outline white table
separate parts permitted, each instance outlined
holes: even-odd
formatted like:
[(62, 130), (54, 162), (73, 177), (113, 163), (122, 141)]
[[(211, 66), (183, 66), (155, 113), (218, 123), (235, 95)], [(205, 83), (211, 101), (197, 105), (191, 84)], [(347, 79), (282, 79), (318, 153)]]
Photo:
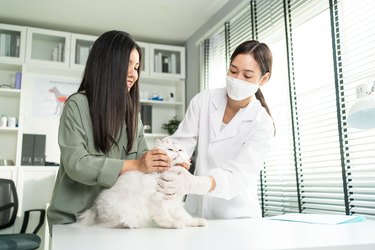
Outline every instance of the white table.
[(208, 227), (177, 229), (145, 228), (137, 229), (110, 229), (95, 227), (86, 227), (74, 224), (66, 225), (58, 225), (53, 228), (52, 250), (113, 250), (117, 249), (144, 250), (199, 250), (204, 249), (211, 250), (278, 250), (295, 249), (311, 250), (315, 249), (324, 250), (375, 250), (375, 221), (368, 220), (356, 223), (333, 225), (312, 224), (297, 222), (280, 221), (265, 219), (239, 219), (237, 220), (210, 220)]

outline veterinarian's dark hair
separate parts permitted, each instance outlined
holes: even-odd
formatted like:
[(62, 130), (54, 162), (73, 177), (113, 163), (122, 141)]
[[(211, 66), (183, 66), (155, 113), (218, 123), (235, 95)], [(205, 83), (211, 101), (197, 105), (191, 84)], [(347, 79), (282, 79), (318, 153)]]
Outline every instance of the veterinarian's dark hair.
[(87, 97), (93, 126), (94, 142), (96, 149), (106, 153), (111, 149), (115, 139), (121, 136), (122, 129), (126, 126), (126, 130), (128, 142), (126, 149), (127, 154), (131, 149), (134, 141), (137, 135), (138, 115), (140, 107), (139, 98), (139, 84), (140, 68), (137, 69), (138, 73), (138, 78), (128, 93), (127, 79), (129, 59), (131, 51), (135, 48), (138, 52), (140, 61), (141, 61), (141, 50), (132, 37), (128, 33), (121, 31), (113, 30), (104, 33), (94, 42), (87, 61), (83, 79), (79, 88), (78, 93), (84, 91)]

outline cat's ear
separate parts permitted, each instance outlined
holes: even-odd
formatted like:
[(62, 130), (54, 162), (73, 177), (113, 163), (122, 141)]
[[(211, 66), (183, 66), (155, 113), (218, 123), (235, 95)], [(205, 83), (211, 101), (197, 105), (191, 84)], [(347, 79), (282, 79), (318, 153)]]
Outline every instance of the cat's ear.
[(170, 137), (165, 137), (164, 140), (164, 142), (168, 144), (172, 144), (172, 141), (168, 138)]

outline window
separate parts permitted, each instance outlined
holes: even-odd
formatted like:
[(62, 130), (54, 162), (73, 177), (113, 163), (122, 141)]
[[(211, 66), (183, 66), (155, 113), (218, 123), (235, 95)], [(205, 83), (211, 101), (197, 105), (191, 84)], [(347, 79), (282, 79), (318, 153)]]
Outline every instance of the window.
[(292, 132), (290, 99), (289, 90), (288, 71), (285, 30), (283, 26), (285, 22), (283, 11), (283, 3), (279, 1), (266, 0), (268, 1), (257, 1), (256, 7), (257, 13), (257, 32), (258, 40), (267, 44), (271, 49), (273, 56), (273, 65), (272, 74), (270, 80), (262, 89), (264, 95), (271, 112), (276, 128), (276, 132), (272, 147), (262, 170), (263, 215), (267, 216), (281, 214), (287, 212), (299, 212), (294, 156), (293, 151), (293, 136)]
[[(343, 95), (345, 99), (345, 105), (342, 113), (347, 114), (355, 99), (355, 87), (359, 84), (372, 84), (375, 80), (375, 8), (375, 2), (371, 0), (363, 0), (357, 1), (343, 0), (339, 6), (338, 18), (340, 31), (340, 44), (342, 55), (342, 69)], [(375, 218), (375, 129), (367, 130), (362, 130), (354, 129), (349, 127), (347, 135), (348, 146), (348, 154), (344, 157), (348, 164), (348, 185), (349, 205), (351, 213), (366, 215), (368, 217)]]
[[(263, 215), (267, 216), (290, 212), (319, 213), (360, 214), (375, 218), (375, 130), (359, 130), (348, 127), (346, 121), (349, 110), (355, 100), (355, 87), (360, 83), (372, 84), (375, 80), (375, 16), (375, 0), (319, 0), (311, 1), (289, 0), (254, 0), (249, 2), (249, 8), (243, 8), (232, 20), (223, 20), (230, 29), (229, 36), (224, 35), (224, 25), (213, 35), (209, 37), (209, 48), (205, 47), (209, 51), (208, 70), (209, 88), (220, 81), (224, 82), (225, 77), (216, 72), (225, 72), (225, 44), (229, 45), (230, 54), (240, 42), (253, 38), (268, 44), (272, 51), (274, 60), (271, 79), (262, 89), (276, 125), (276, 134), (273, 147), (264, 164), (259, 181), (259, 198), (262, 203)], [(218, 79), (214, 80), (213, 71)]]
[(212, 35), (209, 39), (209, 51), (208, 60), (209, 64), (208, 67), (208, 88), (217, 88), (225, 86), (226, 64), (225, 49), (225, 36), (224, 25), (219, 31)]

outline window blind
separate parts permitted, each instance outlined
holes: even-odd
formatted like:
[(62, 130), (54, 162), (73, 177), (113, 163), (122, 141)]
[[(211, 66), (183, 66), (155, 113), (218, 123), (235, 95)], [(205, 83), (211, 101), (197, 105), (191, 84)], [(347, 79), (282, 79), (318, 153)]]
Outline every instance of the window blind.
[(247, 5), (249, 6), (245, 8), (238, 13), (235, 17), (230, 20), (230, 43), (229, 54), (231, 55), (236, 47), (242, 43), (243, 42), (247, 40), (253, 39), (252, 33), (252, 29), (251, 12), (250, 5)]
[(199, 66), (200, 64), (199, 71), (200, 81), (199, 86), (199, 90), (201, 91), (207, 88), (208, 80), (208, 67), (209, 63), (208, 59), (209, 49), (209, 41), (208, 39), (204, 39), (199, 45)]
[(261, 88), (271, 112), (276, 128), (276, 134), (270, 152), (267, 157), (262, 170), (263, 215), (267, 216), (281, 214), (287, 212), (298, 212), (298, 200), (295, 169), (291, 120), (288, 74), (285, 31), (284, 24), (283, 5), (282, 1), (262, 0), (256, 2), (256, 13), (257, 30), (256, 34), (259, 41), (264, 42), (270, 47), (273, 55), (273, 67), (270, 81)]
[[(362, 0), (358, 1), (344, 0), (339, 1), (338, 15), (340, 34), (340, 43), (338, 44), (342, 49), (342, 66), (343, 86), (342, 91), (346, 101), (343, 112), (348, 115), (350, 107), (354, 104), (355, 98), (355, 87), (359, 84), (373, 84), (375, 80), (375, 2), (371, 0)], [(346, 159), (349, 163), (348, 174), (348, 184), (350, 212), (353, 214), (360, 214), (368, 217), (375, 218), (375, 129), (367, 130), (355, 129), (348, 127), (348, 147), (349, 153)]]
[(208, 88), (217, 88), (225, 86), (226, 64), (225, 45), (225, 31), (224, 25), (209, 38), (209, 53), (208, 58), (209, 56), (208, 75)]
[(294, 67), (296, 105), (295, 115), (298, 119), (299, 139), (300, 147), (298, 170), (301, 199), (302, 213), (336, 213), (345, 214), (345, 201), (343, 191), (342, 166), (338, 131), (336, 97), (333, 60), (329, 5), (329, 1), (305, 1), (291, 0), (290, 5), (290, 23), (292, 30), (293, 61)]
[[(255, 12), (256, 20), (256, 31), (257, 39), (268, 44), (272, 44), (280, 42), (282, 40), (286, 41), (285, 33), (285, 29), (284, 22), (285, 24), (284, 14), (283, 1), (259, 0), (255, 2), (256, 4), (256, 14)], [(286, 47), (283, 47), (282, 50), (286, 50)]]

